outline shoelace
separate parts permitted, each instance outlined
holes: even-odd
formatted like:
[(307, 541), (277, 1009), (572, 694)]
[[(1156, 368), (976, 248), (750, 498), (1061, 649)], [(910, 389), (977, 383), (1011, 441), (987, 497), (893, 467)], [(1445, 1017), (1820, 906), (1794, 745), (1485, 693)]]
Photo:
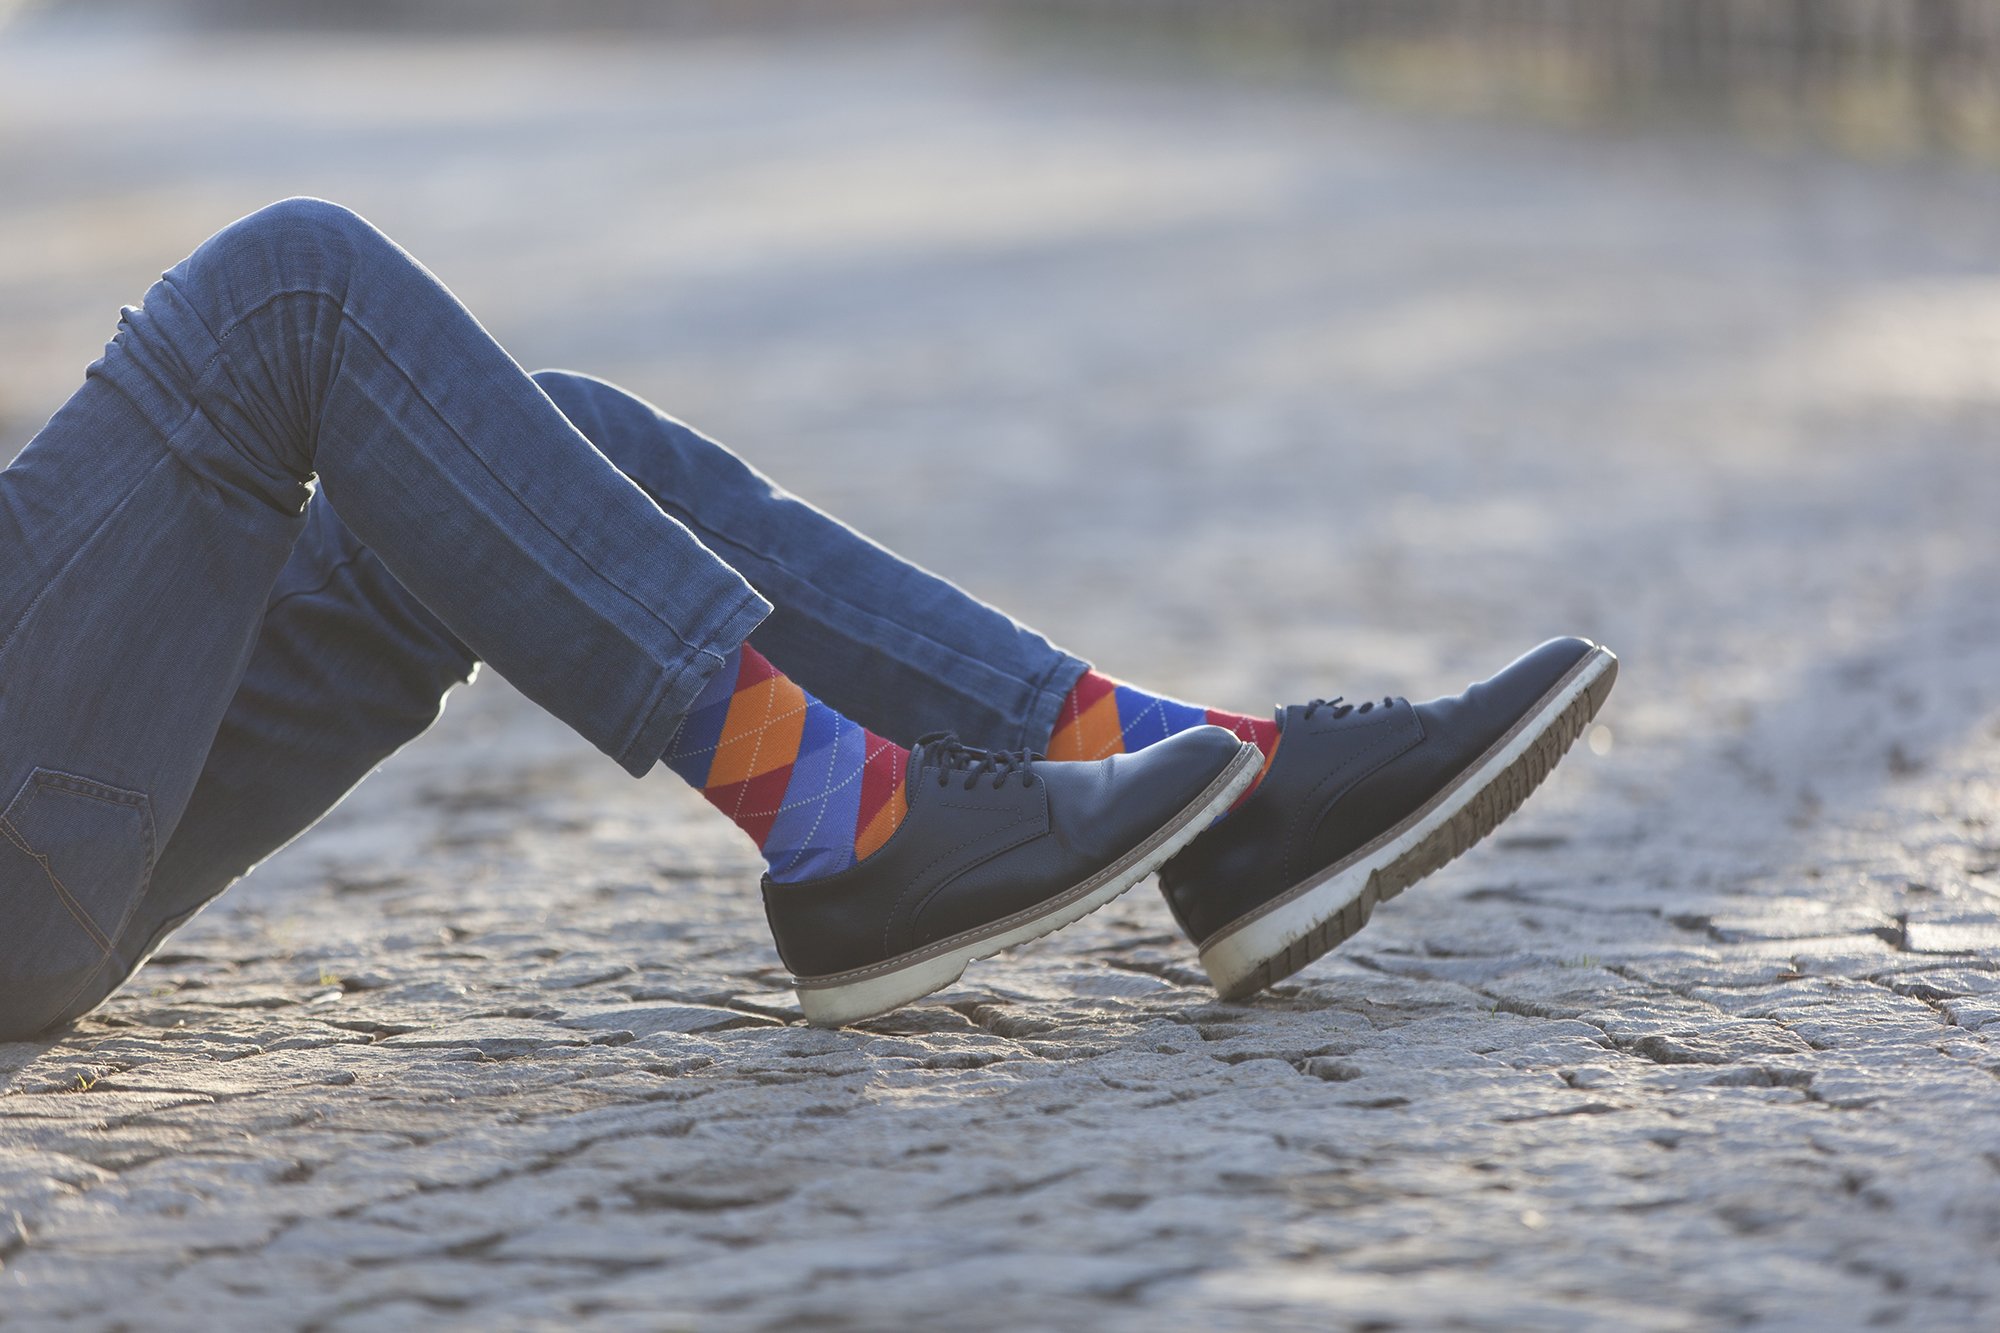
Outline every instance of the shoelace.
[(992, 773), (994, 790), (1000, 789), (1011, 774), (1019, 773), (1024, 787), (1032, 785), (1031, 765), (1045, 756), (1027, 751), (986, 751), (963, 745), (954, 733), (938, 732), (921, 737), (915, 747), (938, 765), (938, 786), (946, 786), (952, 774), (965, 773), (964, 790), (971, 790), (982, 775)]
[[(1336, 697), (1332, 699), (1315, 699), (1304, 706), (1303, 718), (1310, 719), (1317, 710), (1324, 708), (1331, 710), (1335, 719), (1343, 718), (1352, 713), (1365, 714), (1372, 711), (1377, 705), (1378, 701), (1370, 700), (1357, 705), (1346, 703), (1342, 697)], [(1378, 702), (1384, 707), (1392, 706), (1396, 701), (1393, 697), (1385, 697)]]

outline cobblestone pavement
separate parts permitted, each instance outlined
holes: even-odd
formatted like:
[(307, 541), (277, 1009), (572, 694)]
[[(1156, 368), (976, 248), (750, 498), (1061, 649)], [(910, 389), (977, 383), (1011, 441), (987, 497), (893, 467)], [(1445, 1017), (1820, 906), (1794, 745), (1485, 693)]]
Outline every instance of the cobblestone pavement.
[(1990, 1327), (2000, 1289), (2000, 466), (2000, 181), (1939, 168), (1777, 155), (1671, 132), (1574, 134), (1420, 119), (1346, 105), (1326, 93), (947, 27), (856, 37), (721, 37), (675, 44), (137, 38), (26, 28), (0, 44), (0, 416), (18, 445), (108, 334), (114, 307), (223, 220), (292, 191), (349, 201), (433, 263), (522, 357), (616, 376), (740, 446), (792, 485), (1123, 674), (1219, 703), (1453, 689), (1551, 632), (1593, 634), (1625, 657), (1605, 724), (1501, 835), (1390, 906), (1349, 945), (1254, 1003), (1218, 1004), (1150, 888), (902, 1013), (841, 1033), (803, 1028), (767, 939), (743, 841), (670, 777), (634, 783), (490, 677), (321, 826), (203, 915), (99, 1015), (49, 1043), (0, 1046), (0, 1326), (43, 1327), (1626, 1327)]

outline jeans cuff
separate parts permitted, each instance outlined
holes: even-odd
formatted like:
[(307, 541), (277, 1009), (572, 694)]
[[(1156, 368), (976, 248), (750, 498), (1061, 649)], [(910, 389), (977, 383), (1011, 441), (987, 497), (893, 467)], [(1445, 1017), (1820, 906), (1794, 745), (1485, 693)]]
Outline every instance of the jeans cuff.
[(1080, 678), (1090, 668), (1088, 663), (1071, 655), (1059, 652), (1053, 664), (1032, 687), (1035, 693), (1023, 723), (1019, 746), (1032, 751), (1045, 752), (1054, 732), (1062, 706)]
[(746, 640), (753, 629), (771, 613), (771, 604), (755, 591), (747, 591), (710, 631), (696, 637), (694, 644), (677, 669), (665, 674), (657, 697), (629, 743), (617, 757), (617, 762), (635, 777), (644, 777), (660, 760), (686, 712), (728, 655)]

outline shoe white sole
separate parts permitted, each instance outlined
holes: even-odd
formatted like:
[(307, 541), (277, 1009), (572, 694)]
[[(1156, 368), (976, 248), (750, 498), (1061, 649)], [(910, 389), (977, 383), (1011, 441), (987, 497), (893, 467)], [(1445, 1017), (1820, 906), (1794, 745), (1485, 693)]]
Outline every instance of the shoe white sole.
[(1241, 999), (1299, 970), (1360, 930), (1376, 906), (1446, 864), (1486, 836), (1538, 786), (1600, 709), (1615, 680), (1618, 660), (1609, 650), (1595, 646), (1495, 743), (1425, 805), (1364, 846), (1236, 921), (1202, 946), (1199, 961), (1224, 999)]
[(1252, 783), (1265, 762), (1257, 746), (1245, 742), (1233, 759), (1201, 793), (1137, 847), (1087, 880), (1026, 910), (871, 967), (815, 978), (793, 979), (803, 1014), (814, 1026), (840, 1026), (885, 1013), (953, 984), (972, 961), (1050, 933), (1085, 916), (1148, 877), (1202, 831)]

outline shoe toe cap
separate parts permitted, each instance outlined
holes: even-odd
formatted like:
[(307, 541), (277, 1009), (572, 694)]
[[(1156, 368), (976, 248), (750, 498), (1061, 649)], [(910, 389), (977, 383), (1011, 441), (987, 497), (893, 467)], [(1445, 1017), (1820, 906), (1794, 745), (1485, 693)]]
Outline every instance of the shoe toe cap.
[(1202, 793), (1239, 756), (1243, 742), (1222, 727), (1201, 726), (1174, 735), (1141, 750), (1094, 762), (1038, 765), (1050, 790), (1050, 821), (1057, 836), (1074, 848), (1104, 856), (1117, 856), (1145, 839)]
[(1544, 692), (1586, 656), (1598, 649), (1598, 645), (1588, 639), (1572, 636), (1550, 638), (1518, 657), (1485, 683), (1497, 686), (1505, 685), (1538, 695)]
[(1500, 736), (1590, 655), (1603, 651), (1593, 641), (1577, 637), (1553, 638), (1526, 652), (1488, 679), (1474, 684), (1458, 695), (1428, 701), (1416, 707), (1429, 737), (1435, 742), (1454, 742), (1463, 747), (1482, 748)]

